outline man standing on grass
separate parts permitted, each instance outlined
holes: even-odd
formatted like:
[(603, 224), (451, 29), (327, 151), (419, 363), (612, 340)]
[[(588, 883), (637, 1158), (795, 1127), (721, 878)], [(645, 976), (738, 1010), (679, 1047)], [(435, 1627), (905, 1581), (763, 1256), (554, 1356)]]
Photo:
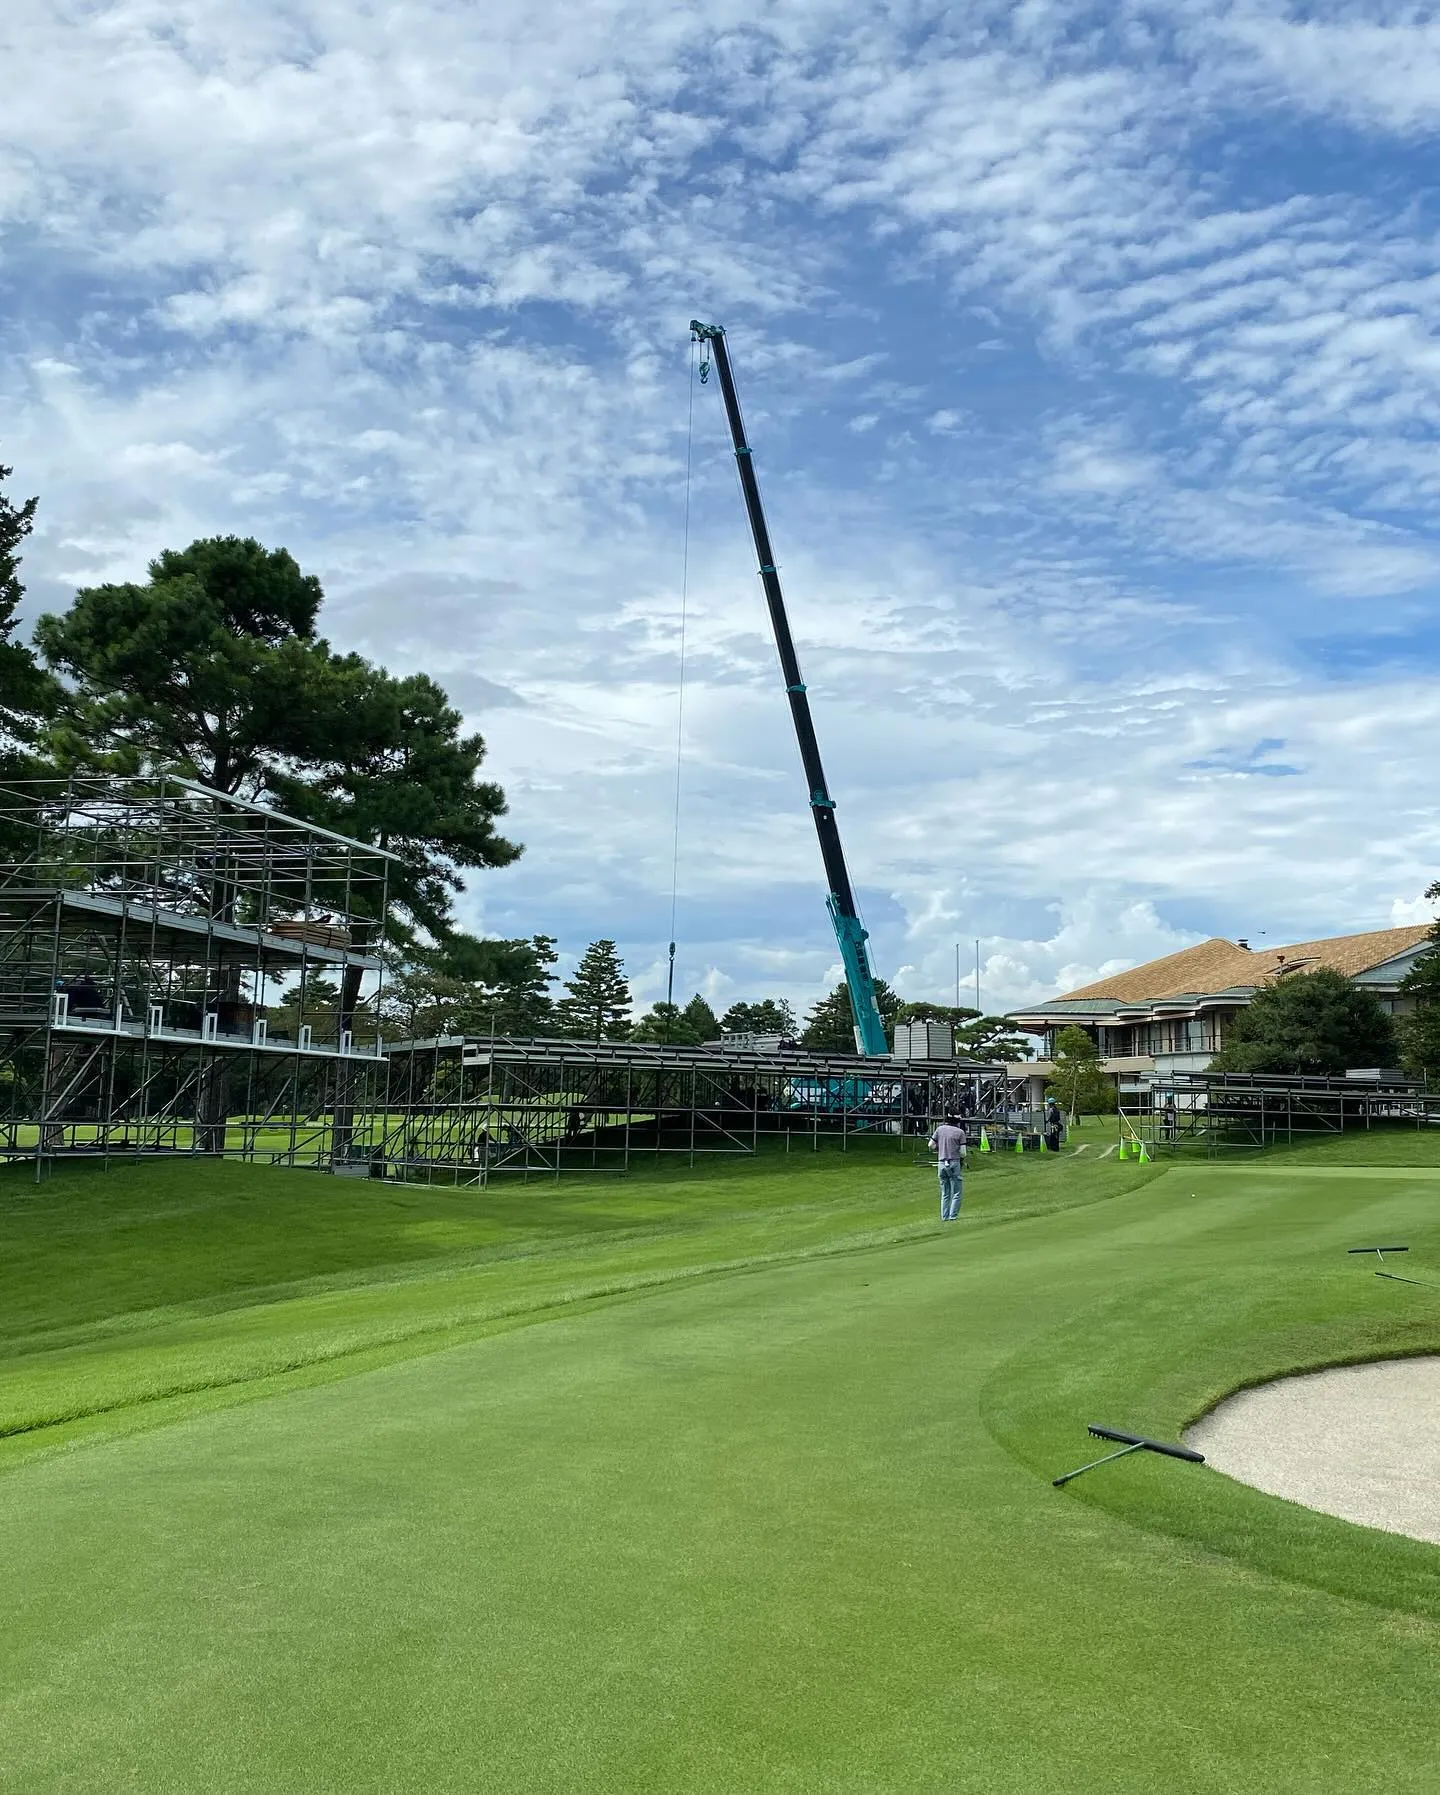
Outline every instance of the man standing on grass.
[(957, 1219), (963, 1198), (963, 1177), (968, 1148), (966, 1133), (957, 1116), (950, 1113), (934, 1130), (928, 1144), (938, 1155), (939, 1180), (942, 1222)]

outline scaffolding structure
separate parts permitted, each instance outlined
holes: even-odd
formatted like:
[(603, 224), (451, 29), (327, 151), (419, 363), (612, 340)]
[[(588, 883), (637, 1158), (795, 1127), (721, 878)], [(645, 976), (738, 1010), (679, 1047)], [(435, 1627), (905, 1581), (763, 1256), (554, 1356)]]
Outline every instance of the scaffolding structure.
[(1440, 1126), (1440, 1093), (1431, 1093), (1424, 1080), (1411, 1079), (1398, 1072), (1372, 1071), (1337, 1077), (1307, 1077), (1260, 1074), (1177, 1072), (1155, 1076), (1120, 1091), (1122, 1134), (1142, 1140), (1150, 1149), (1201, 1148), (1211, 1155), (1234, 1149), (1260, 1149), (1358, 1129)]
[(638, 1155), (754, 1154), (765, 1139), (784, 1140), (788, 1151), (833, 1141), (843, 1150), (855, 1137), (895, 1136), (902, 1149), (948, 1113), (965, 1115), (977, 1137), (983, 1123), (1001, 1143), (1032, 1126), (1023, 1084), (998, 1067), (973, 1060), (881, 1061), (792, 1050), (752, 1051), (722, 1045), (694, 1048), (639, 1043), (459, 1036), (386, 1045), (390, 1079), (386, 1101), (365, 1139), (376, 1170), (391, 1176), (481, 1184), (506, 1174), (559, 1176), (563, 1170), (627, 1169)]
[(13, 783), (0, 792), (0, 1157), (45, 1163), (66, 1155), (208, 1154), (338, 1169), (355, 1161), (357, 1127), (384, 1091), (385, 1061), (377, 1030), (366, 1022), (380, 985), (391, 854), (176, 776), (149, 780), (78, 776)]
[(799, 1050), (469, 1037), (383, 1044), (377, 1026), (392, 854), (177, 776), (146, 780), (86, 775), (0, 787), (0, 1159), (34, 1161), (37, 1174), (60, 1159), (182, 1155), (224, 1156), (346, 1173), (482, 1184), (497, 1176), (627, 1167), (639, 1156), (754, 1153), (772, 1137), (791, 1150), (889, 1135), (904, 1149), (948, 1113), (988, 1129), (993, 1145), (1039, 1144), (1026, 1081), (982, 1061), (879, 1059)]

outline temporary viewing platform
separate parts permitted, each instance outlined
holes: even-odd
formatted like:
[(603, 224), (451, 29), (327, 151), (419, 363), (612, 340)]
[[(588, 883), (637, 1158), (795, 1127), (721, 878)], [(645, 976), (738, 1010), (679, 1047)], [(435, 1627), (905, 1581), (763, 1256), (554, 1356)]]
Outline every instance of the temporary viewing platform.
[(632, 1042), (584, 1042), (539, 1038), (457, 1036), (386, 1044), (390, 1073), (386, 1111), (370, 1139), (377, 1169), (407, 1177), (460, 1176), (479, 1183), (504, 1173), (558, 1173), (568, 1168), (626, 1168), (636, 1155), (756, 1152), (765, 1136), (813, 1146), (832, 1135), (843, 1148), (854, 1135), (925, 1135), (945, 1113), (955, 1111), (1002, 1127), (1019, 1124), (1011, 1111), (1024, 1095), (1001, 1067), (972, 1060), (909, 1061), (811, 1053), (790, 1047), (764, 1051), (716, 1044), (696, 1048)]
[(377, 1028), (393, 855), (276, 811), (177, 777), (149, 780), (87, 776), (11, 784), (0, 796), (0, 1156), (46, 1163), (64, 1157), (164, 1153), (224, 1155), (375, 1176), (482, 1183), (499, 1174), (628, 1167), (637, 1155), (756, 1152), (767, 1136), (801, 1147), (887, 1134), (905, 1151), (949, 1111), (986, 1123), (1001, 1141), (1033, 1127), (1025, 1079), (976, 1060), (816, 1054), (783, 1045), (749, 1048), (469, 1036), (386, 1044)]
[(1422, 1128), (1440, 1124), (1440, 1094), (1398, 1070), (1367, 1068), (1332, 1077), (1183, 1072), (1153, 1075), (1142, 1083), (1121, 1089), (1122, 1127), (1152, 1147), (1199, 1146), (1214, 1154), (1227, 1149), (1268, 1147), (1350, 1130), (1400, 1126)]
[(350, 1155), (354, 1108), (368, 1105), (384, 1072), (383, 1050), (373, 1022), (393, 855), (273, 810), (174, 776), (152, 780), (79, 776), (17, 783), (0, 790), (0, 1052), (7, 1076), (0, 1154), (44, 1159), (59, 1153), (230, 1152), (316, 1165)]

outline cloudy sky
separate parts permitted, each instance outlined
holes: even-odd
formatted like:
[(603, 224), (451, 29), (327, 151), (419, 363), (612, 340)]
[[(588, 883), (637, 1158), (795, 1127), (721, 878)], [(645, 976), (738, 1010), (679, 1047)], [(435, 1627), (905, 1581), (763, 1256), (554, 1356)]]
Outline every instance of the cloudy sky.
[(339, 647), (436, 674), (486, 736), (524, 859), (473, 882), (465, 917), (489, 933), (618, 938), (642, 995), (661, 996), (670, 919), (687, 448), (693, 430), (678, 884), (679, 994), (812, 998), (838, 976), (815, 844), (715, 387), (692, 385), (691, 316), (727, 326), (799, 647), (877, 968), (908, 996), (944, 999), (979, 937), (986, 1008), (1037, 997), (1216, 932), (1276, 942), (1426, 917), (1419, 893), (1440, 870), (1437, 804), (1440, 301), (1440, 29), (1419, 7), (1273, 0), (864, 6), (849, 0), (566, 0), (8, 0), (0, 150), (0, 456), (43, 507), (25, 565), (31, 612), (63, 606), (78, 583), (138, 576), (158, 548), (229, 531), (288, 546), (326, 585), (325, 631)]

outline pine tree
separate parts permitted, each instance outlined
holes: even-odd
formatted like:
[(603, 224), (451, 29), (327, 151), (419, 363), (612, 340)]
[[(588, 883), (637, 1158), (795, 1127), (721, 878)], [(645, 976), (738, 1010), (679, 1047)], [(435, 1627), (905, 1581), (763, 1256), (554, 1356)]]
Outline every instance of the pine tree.
[(1046, 1093), (1060, 1101), (1073, 1118), (1089, 1113), (1101, 1114), (1113, 1112), (1117, 1105), (1116, 1087), (1103, 1070), (1098, 1046), (1082, 1028), (1072, 1025), (1061, 1029), (1056, 1037), (1053, 1055), (1054, 1075)]
[[(856, 1053), (853, 1013), (847, 984), (841, 983), (817, 1003), (807, 1016), (801, 1041), (806, 1047), (819, 1052)], [(882, 978), (873, 980), (877, 1004), (887, 1031), (891, 1028), (900, 1005), (899, 998)]]
[[(17, 608), (25, 590), (19, 578), (19, 548), (32, 530), (38, 501), (33, 496), (17, 507), (0, 491), (0, 751), (11, 768), (19, 771), (17, 749), (34, 743), (40, 718), (54, 710), (60, 692), (57, 683), (41, 670), (28, 646), (12, 639), (18, 622)], [(12, 469), (0, 465), (0, 485), (9, 475)]]
[(674, 1046), (696, 1046), (701, 1044), (701, 1036), (688, 1020), (687, 1011), (671, 1003), (661, 1001), (654, 1004), (649, 1012), (636, 1023), (630, 1032), (630, 1038), (637, 1041)]
[(955, 1052), (991, 1062), (1005, 1061), (1016, 1062), (1033, 1057), (1033, 1048), (1026, 1038), (1016, 1032), (1012, 1023), (1004, 1016), (977, 1016), (954, 1030)]
[(718, 1038), (722, 1024), (713, 1009), (698, 992), (684, 1007), (681, 1014), (701, 1044), (712, 1042)]
[(615, 941), (602, 938), (588, 947), (571, 979), (565, 982), (566, 995), (558, 1006), (559, 1020), (575, 1037), (597, 1041), (623, 1039), (629, 1031), (631, 994)]
[(743, 1002), (732, 1005), (722, 1018), (720, 1026), (728, 1033), (747, 1034), (776, 1034), (791, 1038), (797, 1033), (799, 1025), (792, 1006), (785, 1000), (766, 999), (756, 1002)]
[(390, 1038), (414, 1038), (458, 1034), (543, 1035), (553, 1031), (555, 1008), (548, 992), (556, 956), (554, 939), (544, 936), (522, 939), (477, 938), (456, 933), (437, 950), (390, 951), (381, 1009)]
[[(1431, 929), (1432, 947), (1416, 961), (1399, 986), (1400, 994), (1414, 1003), (1413, 1011), (1398, 1020), (1397, 1027), (1404, 1068), (1413, 1075), (1431, 1078), (1440, 1073), (1440, 923)], [(1440, 886), (1432, 886), (1426, 894), (1433, 899), (1440, 898)]]
[[(486, 749), (436, 683), (420, 672), (396, 677), (353, 654), (339, 655), (315, 632), (323, 589), (284, 549), (270, 550), (251, 538), (200, 539), (182, 551), (166, 550), (150, 565), (148, 580), (81, 589), (67, 612), (38, 619), (34, 637), (48, 664), (69, 678), (61, 713), (48, 730), (48, 747), (62, 765), (126, 772), (178, 771), (218, 790), (274, 802), (293, 815), (390, 850), (389, 902), (392, 938), (405, 942), (418, 935), (440, 944), (456, 933), (452, 903), (466, 869), (507, 866), (521, 850), (496, 832), (507, 805), (500, 786), (479, 776)], [(4, 632), (8, 537), (29, 528), (29, 506), (8, 531), (0, 510), (0, 637)], [(346, 1014), (358, 1000), (359, 969), (350, 968), (341, 994)], [(5, 706), (5, 655), (22, 652), (7, 643), (0, 651), (0, 716)], [(321, 901), (360, 903), (353, 891), (318, 894)]]

